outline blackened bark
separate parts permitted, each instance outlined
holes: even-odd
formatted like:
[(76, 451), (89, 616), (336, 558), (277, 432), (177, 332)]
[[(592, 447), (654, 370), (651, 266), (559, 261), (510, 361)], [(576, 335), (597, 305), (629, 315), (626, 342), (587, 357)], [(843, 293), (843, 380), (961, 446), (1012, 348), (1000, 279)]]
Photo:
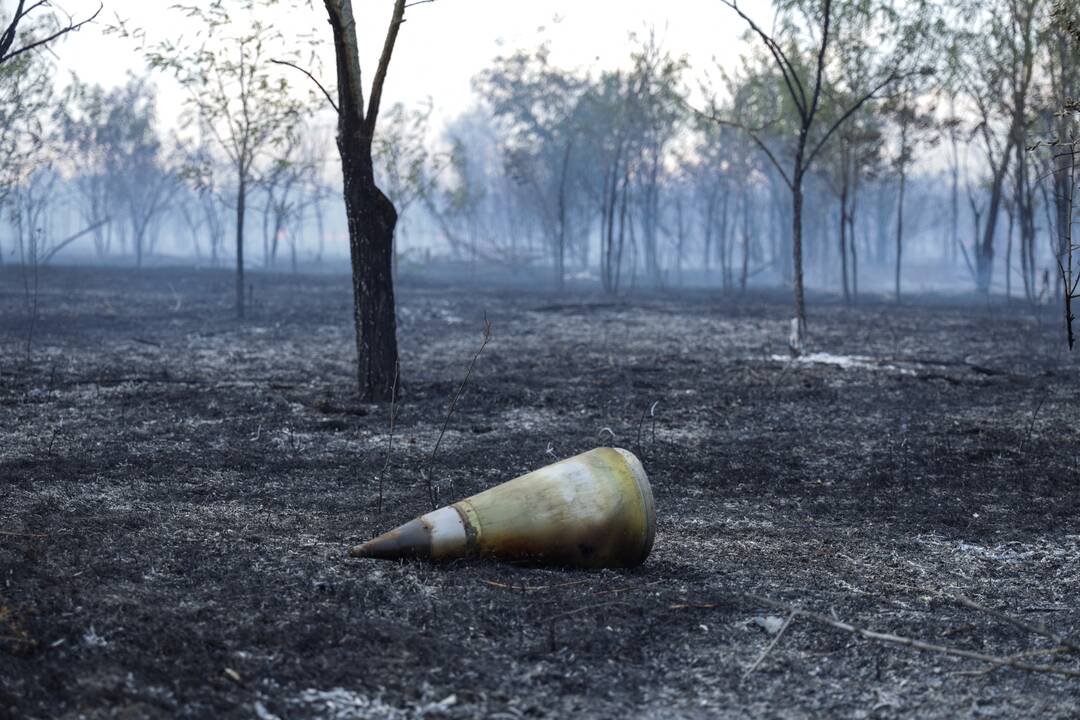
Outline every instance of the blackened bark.
[(792, 180), (792, 255), (794, 275), (793, 280), (794, 301), (800, 342), (805, 333), (806, 326), (805, 302), (803, 276), (802, 242), (803, 182), (805, 169), (804, 158), (808, 129), (804, 127), (800, 133), (795, 162), (795, 170)]
[(996, 229), (996, 224), (1003, 198), (1003, 186), (1009, 166), (1010, 148), (1006, 148), (1003, 159), (995, 169), (991, 185), (990, 202), (986, 217), (981, 244), (977, 249), (976, 258), (976, 265), (977, 275), (976, 280), (977, 290), (982, 293), (990, 293), (993, 270), (994, 248), (994, 240)]
[(856, 216), (859, 182), (859, 168), (856, 163), (853, 168), (850, 184), (848, 208), (848, 245), (850, 249), (851, 257), (850, 273), (852, 297), (854, 301), (858, 301), (858, 252), (856, 232)]
[(557, 246), (555, 250), (555, 263), (556, 285), (559, 290), (563, 290), (565, 279), (565, 257), (567, 230), (567, 201), (566, 196), (569, 171), (569, 163), (572, 151), (573, 141), (571, 140), (566, 145), (561, 169), (558, 196), (558, 229)]
[(848, 185), (846, 159), (843, 172), (841, 194), (840, 220), (839, 251), (841, 261), (842, 287), (845, 304), (850, 304), (850, 296), (848, 276), (847, 224), (847, 207)]
[(897, 303), (901, 301), (901, 280), (903, 229), (904, 203), (907, 177), (906, 170), (906, 164), (902, 158), (901, 163), (899, 181), (899, 192), (897, 208), (895, 247), (895, 297)]
[(247, 190), (245, 173), (241, 171), (239, 178), (237, 202), (236, 229), (236, 309), (238, 318), (242, 320), (245, 316), (244, 269), (244, 230), (246, 206), (246, 194)]
[(740, 293), (745, 294), (747, 288), (748, 274), (750, 255), (750, 245), (751, 229), (750, 225), (751, 217), (751, 200), (748, 187), (744, 184), (742, 192), (743, 225), (742, 242), (742, 263), (740, 277)]
[[(1016, 211), (1012, 203), (1006, 205), (1006, 211), (1008, 219), (1006, 249), (1005, 259), (1006, 291), (1006, 300), (1011, 299), (1011, 269), (1012, 271), (1011, 258)], [(1020, 254), (1023, 262), (1023, 253)]]
[(358, 380), (362, 399), (379, 402), (392, 400), (394, 391), (394, 369), (398, 361), (395, 302), (392, 271), (393, 237), (398, 215), (392, 203), (375, 184), (370, 164), (357, 166), (346, 162), (348, 134), (342, 132), (338, 142), (343, 161), (344, 196), (350, 239), (350, 254), (353, 280), (354, 322), (358, 363)]
[(718, 241), (721, 247), (722, 261), (723, 286), (725, 290), (730, 290), (733, 282), (733, 275), (732, 266), (734, 249), (731, 240), (733, 234), (729, 220), (730, 191), (724, 188), (721, 206), (721, 220)]
[(394, 231), (398, 217), (393, 205), (375, 183), (372, 155), (374, 131), (382, 90), (397, 34), (403, 21), (405, 0), (397, 0), (373, 83), (368, 108), (364, 108), (354, 16), (350, 0), (324, 0), (334, 35), (338, 85), (338, 146), (342, 163), (343, 189), (350, 239), (359, 389), (362, 400), (378, 402), (393, 400), (399, 386), (395, 379), (398, 356), (392, 264)]

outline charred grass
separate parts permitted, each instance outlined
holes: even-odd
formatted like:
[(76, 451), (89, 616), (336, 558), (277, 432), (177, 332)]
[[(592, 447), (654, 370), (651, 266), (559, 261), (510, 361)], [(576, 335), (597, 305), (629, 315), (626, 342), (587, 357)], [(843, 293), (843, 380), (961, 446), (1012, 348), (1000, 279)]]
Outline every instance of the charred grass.
[[(873, 298), (852, 309), (818, 297), (810, 321), (817, 362), (786, 360), (787, 296), (654, 293), (613, 300), (582, 290), (560, 295), (404, 278), (400, 290), (403, 393), (380, 518), (377, 494), (388, 445), (389, 407), (359, 403), (353, 393), (349, 284), (341, 277), (255, 275), (252, 318), (232, 320), (228, 273), (180, 270), (131, 271), (58, 268), (43, 272), (35, 337), (26, 356), (27, 316), (17, 269), (0, 274), (0, 717), (211, 717), (1076, 717), (1080, 712), (1078, 681), (876, 644), (798, 618), (750, 676), (784, 614), (746, 599), (753, 593), (879, 630), (1001, 656), (1052, 647), (1052, 642), (949, 600), (957, 594), (1072, 637), (1080, 636), (1080, 482), (1075, 361), (1062, 351), (1055, 311), (981, 300), (928, 298), (898, 307)], [(494, 332), (453, 415), (433, 469), (444, 497), (458, 497), (603, 443), (638, 452), (652, 478), (660, 525), (653, 555), (635, 570), (591, 572), (470, 562), (436, 566), (349, 560), (347, 546), (428, 510), (422, 473), (455, 389), (480, 342), (485, 313)], [(1076, 668), (1077, 657), (1043, 655), (1039, 660)]]

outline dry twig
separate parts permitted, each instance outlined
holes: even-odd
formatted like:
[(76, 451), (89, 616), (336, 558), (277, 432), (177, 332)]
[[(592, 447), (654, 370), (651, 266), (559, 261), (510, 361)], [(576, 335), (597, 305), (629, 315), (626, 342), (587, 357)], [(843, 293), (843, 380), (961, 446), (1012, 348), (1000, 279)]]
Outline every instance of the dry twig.
[(551, 585), (537, 586), (528, 586), (524, 585), (518, 586), (510, 585), (491, 580), (481, 579), (481, 582), (492, 587), (516, 591), (535, 591), (559, 588), (583, 584), (590, 582), (587, 580), (575, 581)]
[[(1057, 655), (1069, 652), (1069, 649), (1064, 647), (1059, 647), (1055, 648), (1051, 648), (1032, 650), (1016, 653), (1007, 657), (1011, 660), (1018, 660), (1026, 657), (1030, 657), (1046, 655)], [(1000, 669), (1002, 665), (993, 664), (978, 670), (967, 670), (957, 671), (952, 674), (962, 676), (980, 676), (988, 674)]]
[(590, 605), (578, 608), (547, 617), (539, 621), (541, 624), (550, 622), (555, 620), (573, 616), (590, 610), (615, 605), (629, 605), (629, 603), (615, 600)]
[(609, 593), (614, 594), (643, 589), (657, 585), (667, 581), (662, 579), (646, 583), (604, 590), (599, 590), (594, 594), (604, 594)]
[(438, 488), (432, 483), (431, 471), (436, 455), (457, 403), (473, 371), (476, 361), (490, 340), (491, 336), (491, 323), (487, 318), (485, 313), (482, 343), (470, 362), (465, 376), (451, 400), (449, 409), (425, 469), (422, 474), (426, 481), (429, 498), (433, 510), (438, 507)]
[(1026, 433), (1019, 446), (1018, 451), (1019, 453), (1023, 453), (1024, 447), (1030, 439), (1033, 429), (1039, 413), (1043, 406), (1046, 400), (1046, 393), (1040, 399), (1032, 414)]
[(381, 517), (383, 506), (384, 488), (385, 480), (390, 471), (390, 467), (392, 454), (392, 446), (395, 427), (396, 411), (397, 388), (399, 377), (399, 364), (396, 360), (395, 365), (395, 373), (392, 387), (390, 413), (390, 423), (388, 443), (383, 469), (379, 476), (379, 481), (377, 514)]
[(994, 666), (1007, 666), (1030, 672), (1053, 674), (1080, 679), (1080, 669), (1022, 662), (1008, 657), (999, 656), (930, 643), (910, 637), (874, 631), (832, 618), (822, 614), (793, 607), (785, 603), (754, 595), (746, 595), (747, 599), (754, 603), (777, 609), (781, 609), (819, 623), (868, 640), (907, 647), (919, 651), (977, 660), (989, 663)]
[(957, 595), (950, 597), (956, 602), (967, 607), (987, 614), (1001, 621), (1012, 625), (1037, 635), (1045, 637), (1075, 653), (1080, 653), (1080, 644), (1060, 634), (1053, 631), (1041, 624), (1027, 621), (985, 606), (967, 597)]

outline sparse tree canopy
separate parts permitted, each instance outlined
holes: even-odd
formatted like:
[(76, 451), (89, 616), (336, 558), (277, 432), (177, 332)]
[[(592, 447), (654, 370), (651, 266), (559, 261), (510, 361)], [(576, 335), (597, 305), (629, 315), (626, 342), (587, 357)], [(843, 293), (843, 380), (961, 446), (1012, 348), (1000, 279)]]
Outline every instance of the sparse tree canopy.
[(4, 29), (0, 36), (0, 65), (44, 47), (68, 33), (77, 31), (98, 17), (103, 8), (103, 3), (90, 15), (80, 19), (68, 14), (47, 0), (18, 0), (11, 18), (0, 24)]
[(287, 80), (271, 62), (273, 57), (282, 54), (293, 55), (284, 49), (288, 44), (283, 35), (260, 19), (258, 11), (276, 3), (270, 0), (248, 2), (242, 10), (227, 8), (223, 0), (217, 0), (207, 6), (177, 6), (178, 10), (204, 24), (206, 28), (202, 41), (196, 44), (184, 44), (168, 39), (149, 47), (147, 57), (152, 67), (169, 73), (182, 85), (187, 110), (182, 120), (185, 129), (197, 128), (213, 140), (230, 165), (235, 194), (236, 308), (239, 318), (245, 315), (244, 238), (248, 194), (257, 181), (261, 165), (273, 162), (273, 150), (288, 142), (305, 114), (306, 102), (293, 92)]

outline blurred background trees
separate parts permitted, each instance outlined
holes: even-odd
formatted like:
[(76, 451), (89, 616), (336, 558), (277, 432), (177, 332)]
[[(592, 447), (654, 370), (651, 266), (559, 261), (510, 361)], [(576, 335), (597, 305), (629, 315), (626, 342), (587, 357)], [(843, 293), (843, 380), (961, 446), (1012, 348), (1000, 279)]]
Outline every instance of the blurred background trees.
[[(565, 67), (556, 62), (547, 33), (504, 51), (474, 78), (472, 103), (453, 118), (440, 109), (440, 99), (385, 107), (371, 145), (374, 178), (397, 212), (392, 260), (396, 273), (438, 262), (474, 274), (510, 272), (562, 286), (589, 282), (610, 295), (687, 284), (739, 293), (754, 285), (786, 286), (795, 292), (797, 317), (804, 315), (802, 285), (855, 302), (868, 292), (885, 292), (898, 300), (923, 288), (1001, 294), (1032, 303), (1069, 299), (1076, 289), (1072, 237), (1080, 11), (1075, 0), (779, 0), (768, 13), (751, 14), (733, 2), (730, 19), (747, 24), (740, 62), (695, 68), (662, 33), (647, 30), (627, 39), (626, 57), (614, 67)], [(236, 265), (235, 307), (245, 312), (245, 267), (271, 270), (312, 268), (347, 252), (340, 176), (333, 145), (333, 121), (316, 110), (324, 91), (270, 59), (287, 59), (321, 77), (315, 54), (329, 50), (329, 37), (285, 36), (256, 11), (275, 0), (233, 5), (218, 1), (182, 7), (175, 11), (203, 29), (198, 35), (154, 40), (121, 30), (148, 52), (149, 65), (165, 72), (106, 88), (55, 77), (54, 58), (37, 44), (81, 23), (47, 8), (9, 2), (0, 62), (0, 204), (10, 232), (0, 234), (0, 260), (20, 259), (32, 240), (53, 248), (86, 229), (56, 257), (141, 264), (179, 258)], [(185, 103), (182, 118), (159, 118), (159, 95), (166, 86)], [(261, 244), (245, 263), (246, 239)]]

